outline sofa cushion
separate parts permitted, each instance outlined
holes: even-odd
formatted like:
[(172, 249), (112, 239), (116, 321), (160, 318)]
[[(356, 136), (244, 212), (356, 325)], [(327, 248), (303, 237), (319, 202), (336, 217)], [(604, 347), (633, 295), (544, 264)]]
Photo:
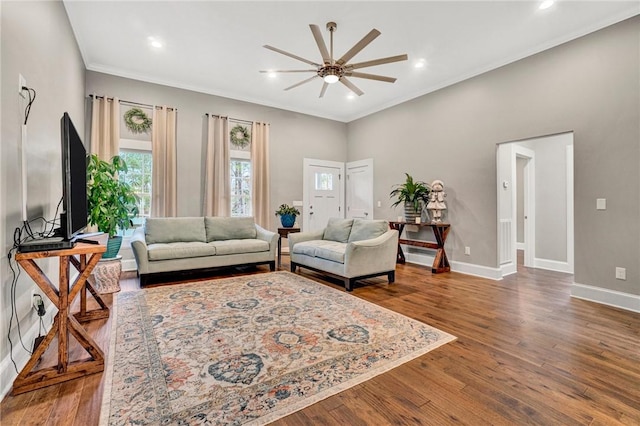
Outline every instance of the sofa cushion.
[(206, 231), (206, 242), (240, 239), (255, 239), (257, 235), (254, 219), (253, 217), (205, 217), (204, 219)]
[(323, 240), (329, 240), (344, 243), (348, 241), (351, 230), (352, 229), (353, 219), (330, 218), (324, 232)]
[(147, 218), (145, 222), (145, 239), (147, 244), (162, 243), (185, 242), (206, 242), (205, 226), (203, 217), (177, 217), (173, 218)]
[(326, 240), (312, 240), (295, 244), (292, 251), (297, 254), (303, 254), (312, 257), (320, 258), (340, 263), (344, 263), (346, 244), (334, 241)]
[(360, 241), (375, 238), (382, 235), (389, 230), (389, 223), (385, 220), (366, 220), (357, 218), (353, 220), (353, 225), (348, 240), (350, 242)]
[(149, 261), (167, 260), (199, 257), (203, 257), (216, 255), (216, 249), (215, 247), (203, 242), (176, 242), (172, 243), (156, 243), (148, 245), (148, 257)]
[(215, 247), (216, 255), (225, 255), (240, 254), (262, 252), (271, 250), (270, 249), (269, 243), (265, 241), (256, 239), (237, 239), (233, 240), (215, 241), (208, 244)]

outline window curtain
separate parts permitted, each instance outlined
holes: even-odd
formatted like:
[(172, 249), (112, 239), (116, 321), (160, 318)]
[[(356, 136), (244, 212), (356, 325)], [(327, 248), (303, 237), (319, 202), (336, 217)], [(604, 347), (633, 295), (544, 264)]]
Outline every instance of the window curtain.
[(118, 98), (99, 97), (94, 95), (92, 100), (90, 152), (96, 155), (103, 160), (108, 161), (114, 156), (119, 154), (120, 124), (119, 110), (120, 111)]
[(176, 119), (177, 113), (175, 109), (164, 106), (153, 108), (152, 129), (152, 194), (151, 217), (175, 217), (177, 213), (177, 170)]
[(208, 216), (230, 216), (230, 163), (229, 140), (229, 123), (227, 117), (219, 117), (211, 115), (208, 118), (207, 129), (205, 171), (203, 215)]
[(266, 230), (271, 228), (273, 216), (270, 207), (270, 199), (269, 182), (270, 178), (269, 157), (269, 123), (253, 122), (251, 136), (252, 140), (251, 145), (252, 177), (252, 203), (255, 222)]

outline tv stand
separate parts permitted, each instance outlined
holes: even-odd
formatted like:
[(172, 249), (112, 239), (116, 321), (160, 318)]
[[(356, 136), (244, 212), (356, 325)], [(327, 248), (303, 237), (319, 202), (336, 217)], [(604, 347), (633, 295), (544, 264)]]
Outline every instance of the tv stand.
[[(51, 251), (40, 251), (16, 254), (15, 259), (58, 309), (52, 327), (15, 380), (11, 394), (15, 395), (103, 371), (104, 367), (104, 353), (80, 323), (98, 319), (105, 319), (109, 317), (109, 309), (95, 289), (87, 279), (106, 250), (106, 245), (98, 245), (79, 243), (74, 248)], [(57, 289), (36, 263), (35, 259), (59, 257), (59, 284)], [(56, 338), (58, 346), (57, 357), (57, 365), (32, 371), (45, 351)], [(73, 336), (89, 355), (88, 359), (69, 361), (69, 333)], [(101, 307), (87, 312), (87, 289)], [(80, 272), (73, 285), (69, 283), (70, 263)], [(80, 294), (80, 311), (74, 314), (70, 313), (70, 307), (78, 294)]]

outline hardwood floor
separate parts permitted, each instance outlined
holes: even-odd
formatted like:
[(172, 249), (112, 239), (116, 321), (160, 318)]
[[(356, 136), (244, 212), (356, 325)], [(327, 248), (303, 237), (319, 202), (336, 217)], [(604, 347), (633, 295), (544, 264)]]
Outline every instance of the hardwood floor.
[[(570, 298), (571, 275), (520, 267), (518, 273), (501, 281), (493, 281), (455, 273), (432, 275), (424, 266), (398, 265), (395, 284), (389, 286), (382, 278), (371, 279), (357, 286), (352, 294), (454, 334), (458, 339), (373, 379), (277, 421), (278, 425), (323, 424), (374, 425), (397, 424), (443, 424), (640, 425), (640, 314)], [(94, 425), (98, 423), (104, 378), (102, 374), (95, 375), (5, 399), (0, 406), (0, 424)], [(108, 348), (110, 320), (93, 321), (87, 328), (103, 349)], [(304, 270), (303, 274), (327, 285), (341, 288), (337, 282)], [(136, 278), (124, 278), (121, 283), (124, 291), (137, 290)], [(244, 273), (263, 273), (269, 268), (261, 267)], [(282, 269), (289, 270), (285, 255)]]

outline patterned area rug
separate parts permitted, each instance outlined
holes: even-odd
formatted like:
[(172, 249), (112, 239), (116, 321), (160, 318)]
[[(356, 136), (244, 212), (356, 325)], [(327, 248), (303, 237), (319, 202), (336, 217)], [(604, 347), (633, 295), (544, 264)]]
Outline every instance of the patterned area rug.
[(275, 272), (256, 275), (154, 288), (119, 294), (109, 359), (114, 363), (108, 367), (100, 424), (265, 424), (287, 415), (380, 374), (455, 339), (452, 335), (355, 297), (288, 272)]

